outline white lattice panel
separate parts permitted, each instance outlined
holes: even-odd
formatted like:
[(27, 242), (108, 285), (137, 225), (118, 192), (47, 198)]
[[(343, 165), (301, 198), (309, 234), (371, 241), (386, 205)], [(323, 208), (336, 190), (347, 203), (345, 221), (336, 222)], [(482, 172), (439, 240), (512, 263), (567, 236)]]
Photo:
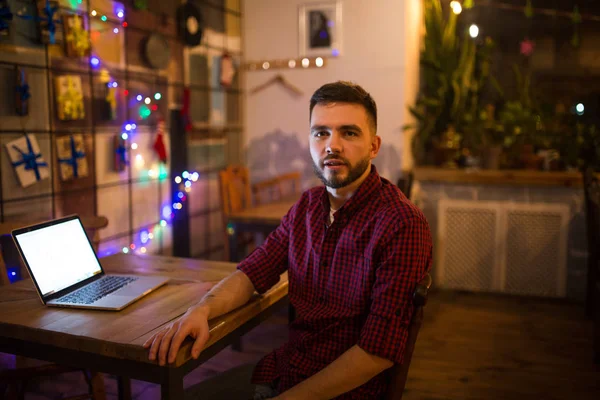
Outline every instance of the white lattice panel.
[(445, 287), (456, 289), (475, 290), (487, 291), (493, 289), (496, 252), (495, 244), (496, 239), (497, 211), (492, 209), (456, 207), (449, 206), (440, 213), (440, 232), (438, 243), (444, 241), (441, 264), (443, 264), (443, 268), (439, 270), (440, 274), (439, 279), (444, 282)]
[(546, 296), (564, 296), (566, 275), (566, 249), (569, 209), (567, 205), (530, 204), (526, 203), (466, 201), (444, 199), (439, 201), (438, 210), (439, 217), (436, 250), (437, 259), (436, 272), (437, 283), (440, 287), (478, 291), (496, 291), (527, 295)]
[(567, 206), (562, 205), (549, 207), (546, 204), (543, 208), (530, 207), (526, 209), (517, 209), (507, 210), (506, 219), (507, 240), (506, 245), (506, 260), (504, 290), (510, 293), (543, 296), (561, 296), (565, 295), (566, 267), (566, 248), (569, 210)]

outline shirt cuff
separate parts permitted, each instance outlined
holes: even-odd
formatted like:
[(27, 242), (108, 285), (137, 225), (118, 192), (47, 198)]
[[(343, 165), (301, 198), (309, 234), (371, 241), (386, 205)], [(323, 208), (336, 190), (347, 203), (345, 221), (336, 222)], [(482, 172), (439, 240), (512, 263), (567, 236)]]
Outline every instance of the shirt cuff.
[(280, 275), (272, 275), (267, 274), (259, 267), (260, 263), (253, 263), (251, 259), (247, 259), (241, 263), (237, 267), (237, 269), (244, 273), (248, 277), (252, 283), (256, 291), (260, 294), (264, 293), (271, 288), (280, 281)]
[(362, 329), (359, 341), (358, 346), (368, 353), (387, 359), (395, 363), (400, 364), (403, 362), (405, 349), (408, 335), (408, 322), (406, 322), (406, 316), (401, 315), (389, 317), (384, 317), (370, 313)]

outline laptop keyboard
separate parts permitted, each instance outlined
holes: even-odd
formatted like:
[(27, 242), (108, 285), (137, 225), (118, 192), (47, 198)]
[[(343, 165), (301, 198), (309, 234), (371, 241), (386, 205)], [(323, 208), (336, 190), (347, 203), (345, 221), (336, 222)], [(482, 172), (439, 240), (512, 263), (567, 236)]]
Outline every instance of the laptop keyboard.
[(70, 303), (91, 304), (98, 300), (138, 279), (133, 277), (110, 276), (106, 276), (73, 292), (56, 300), (57, 302), (64, 303)]

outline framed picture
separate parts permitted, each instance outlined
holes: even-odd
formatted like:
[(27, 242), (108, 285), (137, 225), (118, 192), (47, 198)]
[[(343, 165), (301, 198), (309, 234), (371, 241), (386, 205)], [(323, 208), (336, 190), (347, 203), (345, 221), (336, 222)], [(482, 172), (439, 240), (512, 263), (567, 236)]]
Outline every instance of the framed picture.
[(299, 53), (300, 57), (309, 56), (331, 56), (335, 57), (341, 55), (342, 51), (342, 7), (341, 0), (334, 1), (326, 1), (318, 3), (310, 3), (299, 6)]

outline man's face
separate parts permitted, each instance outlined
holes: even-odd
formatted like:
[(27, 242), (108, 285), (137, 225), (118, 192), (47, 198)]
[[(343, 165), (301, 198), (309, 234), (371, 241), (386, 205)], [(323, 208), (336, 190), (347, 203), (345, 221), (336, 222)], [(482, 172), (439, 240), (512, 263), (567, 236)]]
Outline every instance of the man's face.
[(372, 132), (367, 113), (362, 105), (346, 103), (334, 103), (325, 105), (317, 104), (313, 109), (310, 124), (311, 129), (309, 142), (310, 152), (315, 173), (327, 187), (338, 189), (347, 186), (365, 174), (370, 165), (370, 161), (376, 156), (380, 146), (380, 138)]

